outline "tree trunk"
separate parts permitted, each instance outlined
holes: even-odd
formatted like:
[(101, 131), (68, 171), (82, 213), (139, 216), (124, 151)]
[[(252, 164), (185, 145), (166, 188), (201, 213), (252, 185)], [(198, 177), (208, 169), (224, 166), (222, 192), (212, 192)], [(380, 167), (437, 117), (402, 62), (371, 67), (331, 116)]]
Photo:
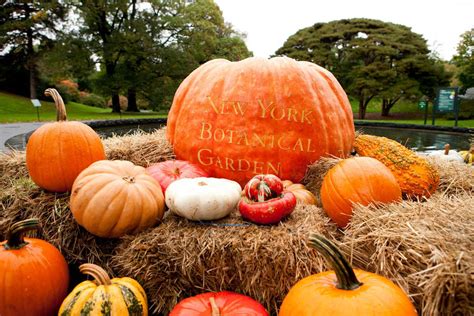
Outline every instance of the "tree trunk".
[[(26, 32), (27, 36), (27, 64), (29, 75), (29, 85), (30, 99), (37, 99), (37, 95), (36, 90), (37, 86), (36, 75), (36, 69), (33, 42), (33, 35), (31, 27), (29, 27)], [(29, 5), (25, 2), (25, 16), (28, 21), (30, 14), (30, 10)]]
[(128, 100), (127, 111), (130, 112), (139, 112), (139, 110), (137, 106), (136, 93), (136, 92), (135, 88), (129, 88), (128, 91)]
[(359, 119), (365, 119), (366, 110), (367, 104), (364, 97), (360, 97), (359, 100)]
[(120, 105), (120, 101), (119, 94), (117, 93), (113, 93), (112, 96), (112, 112), (115, 113), (120, 113), (121, 111)]
[[(114, 86), (112, 93), (112, 112), (115, 113), (120, 113), (121, 111), (119, 94), (118, 90)], [(107, 76), (112, 79), (115, 72), (115, 67), (114, 63), (110, 62), (106, 62), (106, 70)]]
[(382, 117), (388, 117), (391, 108), (390, 103), (387, 99), (383, 99), (382, 104), (382, 111), (381, 113)]

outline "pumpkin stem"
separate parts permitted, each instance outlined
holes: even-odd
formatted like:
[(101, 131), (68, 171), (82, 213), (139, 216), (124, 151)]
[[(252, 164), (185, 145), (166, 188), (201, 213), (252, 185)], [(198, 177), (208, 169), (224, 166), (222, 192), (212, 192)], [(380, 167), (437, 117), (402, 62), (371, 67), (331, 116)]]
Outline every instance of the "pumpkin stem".
[(97, 284), (100, 285), (112, 285), (111, 280), (106, 271), (98, 265), (86, 263), (79, 266), (79, 269), (81, 273), (92, 276)]
[(444, 155), (449, 155), (450, 145), (451, 144), (445, 144), (444, 148), (445, 152), (444, 150)]
[(49, 88), (44, 91), (45, 96), (51, 96), (53, 99), (55, 103), (57, 116), (57, 121), (65, 121), (67, 120), (67, 116), (65, 107), (64, 102), (62, 98), (57, 90), (53, 88)]
[(334, 270), (337, 278), (337, 283), (336, 287), (343, 290), (353, 290), (359, 288), (362, 284), (357, 278), (350, 264), (344, 257), (337, 247), (331, 242), (324, 237), (315, 234), (311, 234), (309, 238), (309, 245), (319, 251), (323, 256), (330, 264)]
[(211, 316), (221, 316), (221, 314), (217, 305), (214, 297), (210, 297), (209, 300), (211, 307)]
[(28, 219), (14, 223), (10, 228), (9, 232), (7, 234), (7, 241), (4, 245), (5, 250), (16, 250), (21, 248), (28, 244), (24, 239), (24, 234), (29, 231), (34, 231), (38, 230), (40, 226), (39, 224), (39, 220), (35, 218), (30, 218), (32, 219)]

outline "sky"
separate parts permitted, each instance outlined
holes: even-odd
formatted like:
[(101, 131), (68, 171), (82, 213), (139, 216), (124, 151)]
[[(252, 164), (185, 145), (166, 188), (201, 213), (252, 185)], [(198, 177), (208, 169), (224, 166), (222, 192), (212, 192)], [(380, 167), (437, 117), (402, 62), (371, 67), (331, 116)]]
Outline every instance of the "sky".
[(222, 11), (225, 21), (231, 23), (234, 29), (247, 35), (245, 41), (249, 50), (253, 51), (254, 56), (268, 57), (284, 44), (287, 38), (303, 28), (308, 27), (318, 22), (327, 22), (347, 18), (370, 18), (404, 25), (410, 27), (414, 32), (422, 35), (427, 41), (429, 48), (436, 51), (442, 59), (449, 60), (456, 52), (456, 47), (460, 40), (460, 35), (474, 27), (474, 0), (394, 0), (390, 1), (378, 0), (257, 0), (215, 0)]

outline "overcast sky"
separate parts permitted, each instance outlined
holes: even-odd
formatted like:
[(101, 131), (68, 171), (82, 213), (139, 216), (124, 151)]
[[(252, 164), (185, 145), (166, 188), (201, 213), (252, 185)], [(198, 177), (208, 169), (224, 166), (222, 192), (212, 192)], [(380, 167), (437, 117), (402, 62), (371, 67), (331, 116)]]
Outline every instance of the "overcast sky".
[(214, 0), (223, 12), (225, 21), (232, 23), (234, 29), (247, 34), (246, 43), (249, 50), (253, 51), (254, 56), (268, 57), (281, 47), (287, 38), (302, 28), (310, 26), (317, 22), (327, 22), (347, 18), (370, 18), (400, 24), (411, 27), (413, 31), (420, 34), (426, 39), (430, 49), (436, 50), (443, 59), (449, 60), (456, 52), (456, 47), (462, 33), (474, 27), (474, 0), (393, 0), (389, 1), (377, 0), (266, 0)]

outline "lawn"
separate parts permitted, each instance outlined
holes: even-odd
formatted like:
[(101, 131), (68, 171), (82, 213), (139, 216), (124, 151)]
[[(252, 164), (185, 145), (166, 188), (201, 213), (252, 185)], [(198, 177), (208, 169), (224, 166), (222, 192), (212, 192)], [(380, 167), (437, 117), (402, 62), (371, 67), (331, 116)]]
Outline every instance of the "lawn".
[[(12, 94), (0, 92), (0, 123), (27, 122), (37, 121), (37, 113), (30, 100), (30, 99)], [(146, 113), (123, 113), (120, 115), (115, 113), (111, 113), (111, 109), (93, 107), (78, 103), (72, 102), (65, 105), (69, 120), (95, 120), (141, 118), (151, 118), (166, 117), (166, 114), (154, 112)], [(41, 106), (39, 109), (40, 121), (52, 121), (56, 119), (56, 110), (53, 102), (49, 102), (41, 101)]]
[[(31, 103), (30, 99), (12, 94), (0, 92), (0, 123), (25, 122), (30, 122), (37, 121), (37, 115), (36, 110)], [(69, 120), (94, 120), (117, 119), (144, 118), (166, 118), (166, 113), (151, 112), (149, 113), (123, 113), (121, 114), (111, 113), (111, 109), (93, 107), (74, 102), (66, 103), (66, 108)], [(56, 110), (53, 102), (40, 101), (42, 106), (39, 109), (40, 121), (52, 121), (56, 119)], [(417, 104), (405, 101), (401, 101), (393, 108), (391, 113), (411, 113), (420, 112), (417, 108)], [(423, 119), (405, 119), (401, 120), (393, 119), (382, 119), (372, 120), (369, 121), (373, 121), (414, 124), (424, 124)], [(369, 103), (366, 113), (380, 113), (380, 103), (377, 99)], [(437, 118), (435, 124), (441, 126), (454, 126), (454, 121), (441, 118)], [(474, 127), (474, 119), (468, 120), (461, 120), (457, 123), (459, 127)], [(352, 109), (354, 113), (358, 113), (358, 106), (357, 101), (351, 100)], [(431, 125), (431, 116), (428, 120), (428, 125)]]

